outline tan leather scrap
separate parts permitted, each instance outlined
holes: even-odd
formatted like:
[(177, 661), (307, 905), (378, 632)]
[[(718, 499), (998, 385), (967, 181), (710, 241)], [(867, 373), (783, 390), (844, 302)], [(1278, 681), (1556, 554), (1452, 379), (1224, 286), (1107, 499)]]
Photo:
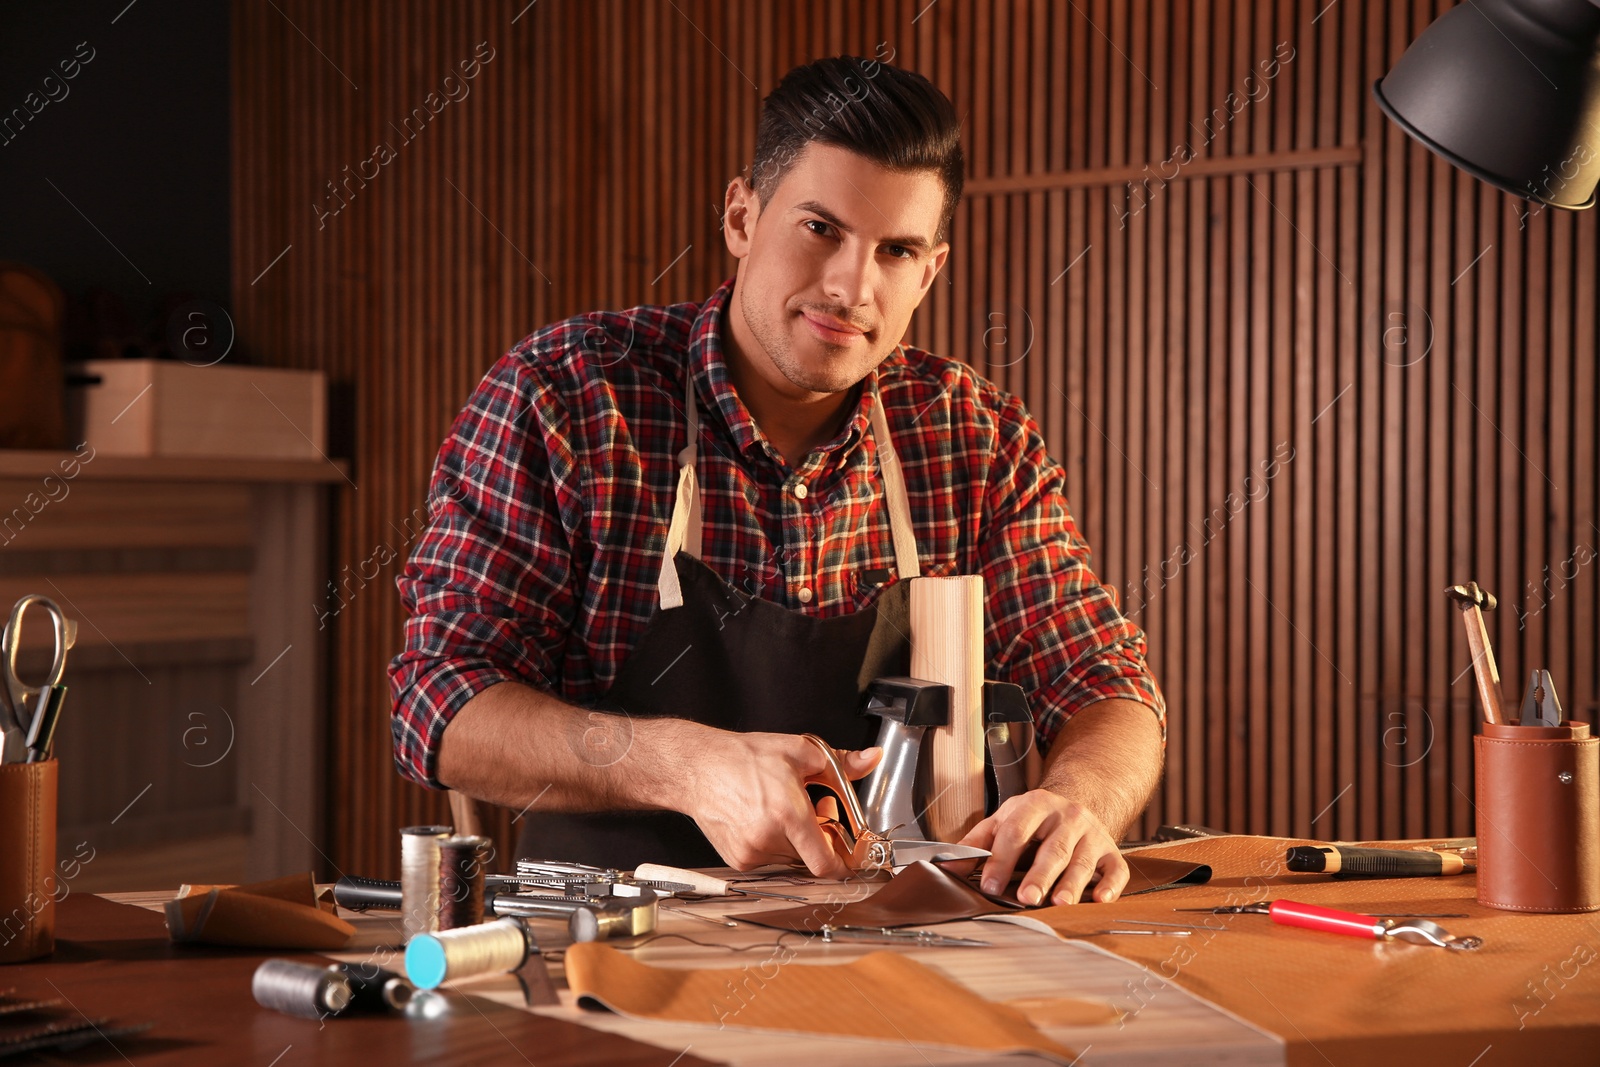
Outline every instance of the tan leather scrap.
[[(597, 941), (571, 945), (566, 951), (565, 972), (570, 988), (584, 1007), (604, 1006), (629, 1017), (802, 1034), (818, 1034), (911, 1043), (918, 1048), (974, 1049), (1002, 1053), (1030, 1052), (1067, 1065), (1075, 1060), (1075, 1052), (1049, 1039), (1032, 1026), (1023, 1010), (983, 999), (969, 989), (898, 953), (879, 951), (845, 964), (813, 964), (772, 960), (742, 968), (704, 969), (648, 966)], [(1107, 1014), (1103, 1007), (1094, 1008), (1100, 1018)]]

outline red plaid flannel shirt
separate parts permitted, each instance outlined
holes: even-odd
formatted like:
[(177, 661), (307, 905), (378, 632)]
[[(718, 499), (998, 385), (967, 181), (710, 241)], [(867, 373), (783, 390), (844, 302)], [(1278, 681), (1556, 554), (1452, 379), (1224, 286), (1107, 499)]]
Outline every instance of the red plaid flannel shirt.
[[(518, 344), (488, 371), (455, 421), (432, 470), (428, 520), (397, 583), (407, 613), (403, 650), (390, 663), (394, 752), (400, 773), (435, 789), (439, 740), (455, 712), (475, 694), (503, 680), (519, 681), (581, 706), (603, 696), (657, 608), (657, 581), (676, 485), (676, 453), (685, 445), (684, 372), (692, 369), (703, 423), (697, 470), (704, 508), (703, 560), (732, 585), (788, 608), (824, 618), (867, 608), (896, 573), (887, 504), (868, 426), (873, 390), (861, 388), (855, 413), (838, 436), (791, 471), (759, 430), (733, 388), (722, 353), (721, 319), (733, 285), (730, 278), (707, 301), (581, 315), (546, 327)], [(905, 476), (924, 575), (980, 574), (987, 585), (987, 677), (1021, 684), (1028, 696), (1043, 750), (1072, 712), (1099, 699), (1122, 698), (1146, 704), (1164, 721), (1164, 699), (1146, 665), (1143, 631), (1121, 615), (1090, 569), (1088, 552), (1063, 496), (1064, 476), (1021, 403), (960, 363), (903, 344), (873, 372)]]

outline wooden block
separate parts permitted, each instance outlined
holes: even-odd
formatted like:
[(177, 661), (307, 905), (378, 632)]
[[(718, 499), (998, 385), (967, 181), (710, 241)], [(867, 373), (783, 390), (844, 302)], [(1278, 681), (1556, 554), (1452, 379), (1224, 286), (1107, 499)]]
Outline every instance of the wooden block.
[(105, 455), (264, 458), (313, 460), (324, 458), (326, 443), (326, 379), (322, 373), (263, 367), (195, 366), (181, 362), (150, 360), (93, 360), (75, 368), (101, 380), (98, 384), (73, 388), (71, 405), (77, 437)]
[(984, 673), (984, 584), (981, 576), (921, 577), (910, 580), (911, 676), (952, 686), (951, 725), (932, 730), (932, 800), (925, 819), (930, 833), (937, 840), (956, 841), (983, 817), (985, 753), (982, 700)]

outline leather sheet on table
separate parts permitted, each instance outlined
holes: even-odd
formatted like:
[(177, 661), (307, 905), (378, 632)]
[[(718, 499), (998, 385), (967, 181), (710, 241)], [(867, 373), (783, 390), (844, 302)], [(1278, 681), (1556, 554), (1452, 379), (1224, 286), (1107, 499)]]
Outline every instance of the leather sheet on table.
[(838, 1036), (913, 1043), (913, 1047), (972, 1049), (1001, 1053), (1033, 1053), (1064, 1064), (1075, 1062), (1075, 1053), (1038, 1032), (1019, 1009), (985, 1000), (970, 990), (900, 953), (879, 951), (845, 964), (784, 963), (774, 959), (742, 968), (702, 969), (648, 966), (600, 942), (575, 943), (566, 950), (565, 971), (569, 987), (585, 1008), (602, 1005), (629, 1017), (800, 1034)]
[[(1421, 1064), (1471, 1064), (1492, 1044), (1493, 1052), (1479, 1065), (1539, 1063), (1540, 1067), (1600, 1063), (1600, 925), (1593, 915), (1533, 915), (1509, 913), (1477, 904), (1475, 875), (1337, 882), (1325, 875), (1289, 874), (1283, 866), (1286, 848), (1318, 842), (1301, 839), (1223, 836), (1152, 846), (1138, 853), (1210, 865), (1215, 877), (1204, 887), (1179, 887), (1152, 897), (1131, 897), (1092, 908), (1056, 907), (1027, 913), (1065, 936), (1101, 930), (1135, 918), (1215, 927), (1186, 937), (1094, 937), (1092, 944), (1147, 967), (1148, 979), (1120, 997), (1127, 1027), (1136, 1026), (1138, 1013), (1169, 981), (1284, 1039), (1290, 1064), (1324, 1067), (1416, 1067)], [(1173, 908), (1239, 904), (1284, 898), (1359, 912), (1464, 912), (1468, 917), (1437, 919), (1450, 933), (1480, 935), (1486, 944), (1475, 952), (1459, 952), (1401, 942), (1379, 942), (1273, 924), (1266, 915), (1219, 916), (1174, 912)], [(1379, 847), (1406, 847), (1426, 842), (1358, 842)]]
[[(754, 923), (797, 932), (817, 933), (824, 924), (839, 926), (899, 927), (929, 925), (1003, 912), (1024, 907), (1015, 897), (1015, 882), (1001, 897), (988, 897), (969, 882), (934, 864), (922, 861), (909, 865), (867, 899), (845, 903), (819, 902), (768, 912), (753, 913), (742, 917)], [(1211, 877), (1211, 867), (1190, 861), (1129, 853), (1130, 879), (1123, 896), (1152, 892), (1182, 884), (1202, 884)]]
[(969, 884), (931, 863), (920, 861), (907, 867), (865, 899), (846, 902), (819, 901), (790, 908), (740, 915), (743, 920), (775, 928), (804, 933), (818, 933), (823, 925), (885, 927), (934, 924), (1010, 910), (1008, 905), (990, 900)]
[(174, 942), (282, 949), (332, 950), (344, 947), (355, 933), (354, 926), (321, 907), (310, 872), (243, 886), (183, 886), (184, 893), (165, 905), (169, 933)]

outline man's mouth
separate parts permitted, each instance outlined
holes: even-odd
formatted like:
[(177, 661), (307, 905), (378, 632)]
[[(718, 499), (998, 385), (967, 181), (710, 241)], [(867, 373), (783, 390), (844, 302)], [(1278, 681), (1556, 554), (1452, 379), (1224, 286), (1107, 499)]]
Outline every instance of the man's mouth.
[(828, 316), (802, 311), (802, 316), (812, 328), (815, 333), (824, 340), (838, 344), (848, 344), (866, 335), (865, 330), (852, 324)]

